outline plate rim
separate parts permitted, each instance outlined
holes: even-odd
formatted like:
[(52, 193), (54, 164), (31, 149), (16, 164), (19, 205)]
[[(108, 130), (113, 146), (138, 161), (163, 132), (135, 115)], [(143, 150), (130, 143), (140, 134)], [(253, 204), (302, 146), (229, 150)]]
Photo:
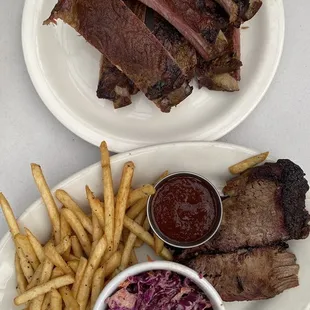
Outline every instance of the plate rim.
[[(51, 95), (53, 91), (45, 80), (45, 76), (42, 71), (39, 62), (37, 45), (28, 44), (30, 38), (35, 36), (34, 31), (33, 22), (29, 22), (30, 18), (38, 12), (35, 8), (35, 4), (38, 0), (25, 0), (22, 16), (21, 31), (23, 55), (29, 76), (40, 98), (51, 113), (67, 128), (72, 132), (84, 140), (98, 147), (102, 139), (102, 135), (104, 132), (105, 139), (108, 143), (111, 151), (118, 152), (124, 152), (128, 150), (142, 147), (153, 144), (152, 141), (145, 142), (136, 140), (124, 139), (116, 135), (115, 136), (103, 129), (102, 131), (79, 119), (70, 114), (65, 108), (57, 106), (58, 100)], [(203, 140), (210, 141), (214, 141), (219, 139), (241, 124), (257, 106), (265, 95), (274, 77), (279, 65), (283, 50), (285, 35), (285, 18), (283, 0), (275, 0), (278, 11), (278, 37), (279, 43), (275, 56), (275, 60), (270, 72), (269, 78), (265, 80), (265, 84), (259, 96), (257, 96), (251, 105), (243, 113), (238, 112), (239, 116), (230, 120), (215, 132), (211, 134), (207, 131), (202, 134), (198, 133), (193, 134), (189, 139), (193, 141)], [(177, 141), (165, 141), (162, 143), (173, 142)]]

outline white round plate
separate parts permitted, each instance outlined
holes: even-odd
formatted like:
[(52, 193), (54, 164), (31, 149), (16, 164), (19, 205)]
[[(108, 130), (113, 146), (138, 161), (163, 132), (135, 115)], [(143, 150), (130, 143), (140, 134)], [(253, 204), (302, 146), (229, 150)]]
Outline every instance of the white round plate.
[(117, 152), (121, 152), (148, 145), (161, 143), (181, 141), (204, 140), (212, 141), (219, 139), (243, 121), (260, 101), (267, 90), (275, 74), (282, 52), (284, 37), (284, 12), (282, 0), (265, 1), (261, 10), (250, 22), (243, 25), (249, 28), (241, 29), (242, 59), (242, 79), (239, 92), (233, 93), (216, 92), (205, 89), (198, 90), (195, 83), (193, 94), (168, 114), (161, 113), (158, 108), (141, 93), (133, 97), (133, 104), (123, 109), (114, 110), (110, 101), (97, 99), (96, 93), (99, 71), (100, 53), (90, 45), (70, 27), (59, 21), (57, 26), (42, 26), (42, 22), (47, 19), (57, 0), (26, 0), (23, 14), (22, 29), (22, 39), (24, 55), (29, 74), (38, 93), (48, 108), (60, 122), (77, 135), (91, 143), (99, 145), (103, 138), (107, 141), (111, 150)]
[[(119, 181), (124, 163), (130, 160), (134, 161), (136, 168), (134, 179), (134, 185), (139, 185), (153, 181), (164, 171), (174, 172), (187, 170), (201, 174), (210, 180), (221, 190), (225, 184), (225, 181), (231, 178), (227, 167), (256, 153), (255, 151), (245, 148), (233, 145), (215, 142), (188, 142), (162, 145), (149, 147), (113, 156), (111, 161), (114, 183)], [(290, 241), (290, 248), (296, 255), (301, 268), (299, 273), (300, 281), (300, 287), (289, 290), (274, 298), (267, 301), (226, 303), (225, 306), (227, 310), (304, 310), (310, 310), (309, 286), (310, 282), (310, 267), (309, 263), (310, 251), (310, 239), (299, 241)], [(15, 251), (11, 237), (8, 232), (0, 243), (0, 309), (7, 310), (18, 309), (12, 305), (12, 301), (16, 293), (15, 286), (14, 255)], [(82, 207), (88, 205), (84, 193), (86, 183), (99, 197), (102, 190), (100, 164), (97, 163), (79, 172), (56, 186), (54, 190), (61, 188), (69, 192)], [(51, 232), (50, 222), (44, 205), (41, 200), (37, 200), (20, 218), (19, 223), (21, 227), (25, 226), (31, 230), (42, 242), (46, 242)], [(147, 245), (137, 250), (139, 261), (147, 261), (147, 254), (154, 259), (157, 259)]]

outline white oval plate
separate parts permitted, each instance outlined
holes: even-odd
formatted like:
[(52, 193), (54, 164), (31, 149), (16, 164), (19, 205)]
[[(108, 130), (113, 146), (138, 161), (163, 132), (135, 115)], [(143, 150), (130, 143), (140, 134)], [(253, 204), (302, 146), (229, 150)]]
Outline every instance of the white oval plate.
[(216, 92), (205, 89), (198, 90), (196, 86), (191, 96), (168, 114), (163, 114), (141, 93), (135, 96), (131, 106), (116, 111), (108, 100), (101, 100), (96, 97), (96, 93), (99, 71), (100, 53), (90, 45), (70, 27), (59, 21), (57, 26), (42, 26), (42, 22), (48, 18), (56, 0), (49, 1), (41, 0), (26, 0), (23, 14), (22, 29), (22, 39), (24, 55), (29, 74), (38, 93), (48, 108), (60, 122), (80, 137), (98, 146), (103, 139), (107, 141), (111, 150), (117, 152), (121, 152), (148, 145), (162, 143), (180, 141), (203, 140), (213, 141), (219, 139), (243, 121), (257, 105), (267, 90), (275, 74), (282, 52), (284, 37), (284, 13), (282, 0), (266, 0), (261, 10), (250, 22), (244, 25), (250, 28), (242, 29), (242, 79), (239, 92), (233, 93)]
[[(136, 169), (134, 179), (135, 185), (151, 182), (167, 169), (171, 172), (182, 171), (186, 170), (198, 173), (208, 178), (221, 190), (230, 176), (227, 167), (256, 153), (255, 151), (245, 148), (233, 145), (215, 142), (190, 142), (162, 145), (149, 147), (118, 155), (113, 156), (111, 161), (112, 165), (113, 177), (115, 184), (119, 181), (124, 163), (129, 160), (135, 161)], [(310, 239), (290, 242), (291, 249), (296, 255), (301, 268), (299, 274), (301, 286), (287, 291), (268, 301), (225, 303), (226, 310), (303, 310), (310, 310), (310, 304), (309, 288), (310, 282), (310, 267), (309, 263), (310, 251)], [(0, 243), (0, 309), (10, 310), (18, 308), (13, 306), (12, 301), (16, 293), (15, 286), (14, 255), (15, 251), (11, 237), (8, 232)], [(99, 197), (102, 190), (100, 164), (98, 163), (80, 171), (54, 188), (62, 188), (69, 192), (82, 207), (88, 204), (84, 193), (86, 183)], [(43, 242), (47, 242), (51, 231), (50, 222), (45, 208), (41, 200), (37, 200), (20, 218), (19, 223), (21, 227), (26, 226)], [(147, 254), (156, 259), (152, 252), (146, 245), (137, 250), (139, 261), (147, 261)]]

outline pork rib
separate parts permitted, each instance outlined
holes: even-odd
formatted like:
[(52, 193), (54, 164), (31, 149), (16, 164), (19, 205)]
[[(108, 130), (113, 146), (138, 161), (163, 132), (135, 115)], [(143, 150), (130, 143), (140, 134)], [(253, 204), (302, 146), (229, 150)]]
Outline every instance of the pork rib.
[[(100, 67), (99, 80), (97, 90), (97, 97), (99, 98), (108, 99), (112, 101), (115, 109), (121, 108), (131, 104), (131, 96), (137, 93), (138, 91), (133, 82), (120, 70), (116, 67), (103, 55), (102, 56)], [(137, 0), (125, 0), (124, 2), (132, 11), (139, 18), (144, 22), (146, 13), (146, 6)]]
[(293, 239), (303, 239), (308, 237), (310, 229), (309, 222), (310, 218), (305, 206), (306, 193), (309, 188), (308, 183), (301, 168), (289, 160), (278, 160), (277, 163), (267, 163), (261, 166), (255, 167), (240, 176), (228, 181), (226, 186), (222, 192), (231, 197), (224, 200), (223, 205), (223, 218), (221, 226), (217, 234), (213, 239), (199, 247), (184, 250), (180, 253), (175, 254), (177, 260), (183, 260), (201, 253), (219, 253), (232, 252), (240, 248), (265, 246)]
[(299, 267), (296, 263), (296, 259), (295, 255), (286, 251), (286, 245), (281, 246), (277, 246), (240, 250), (235, 253), (212, 255), (201, 255), (188, 261), (186, 265), (193, 269), (207, 279), (216, 289), (224, 301), (230, 302), (235, 301), (258, 300), (271, 298), (281, 293), (285, 290), (295, 287), (299, 285), (298, 276)]
[(59, 0), (48, 19), (43, 24), (55, 23), (55, 19), (61, 19), (72, 27), (79, 33), (92, 45), (105, 55), (112, 64), (120, 68), (134, 83), (138, 88), (144, 92), (148, 99), (153, 100), (160, 109), (164, 112), (169, 112), (172, 106), (175, 106), (185, 99), (192, 91), (184, 74), (173, 58), (148, 29), (144, 23), (121, 1), (109, 0), (102, 1), (90, 0)]
[(228, 25), (228, 17), (224, 11), (214, 2), (210, 0), (199, 0), (195, 1), (189, 0), (159, 0), (155, 1), (151, 0), (139, 0), (147, 6), (151, 8), (166, 19), (171, 24), (194, 46), (199, 54), (206, 60), (212, 59), (224, 53), (227, 46), (227, 41), (221, 29)]

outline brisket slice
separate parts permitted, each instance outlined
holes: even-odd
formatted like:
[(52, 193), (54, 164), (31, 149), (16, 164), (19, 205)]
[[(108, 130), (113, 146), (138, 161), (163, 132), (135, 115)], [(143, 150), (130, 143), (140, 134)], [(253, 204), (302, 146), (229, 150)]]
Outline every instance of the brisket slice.
[(228, 302), (235, 301), (258, 300), (271, 298), (281, 293), (285, 290), (299, 285), (298, 278), (299, 265), (296, 264), (296, 258), (294, 254), (287, 252), (284, 245), (279, 246), (275, 246), (241, 250), (234, 253), (213, 255), (201, 255), (186, 262), (186, 265), (193, 269), (207, 279), (215, 288), (223, 300)]
[(184, 250), (180, 252), (175, 251), (175, 259), (180, 261), (187, 259), (200, 253), (221, 253), (232, 252), (240, 248), (265, 246), (293, 239), (302, 239), (308, 237), (310, 229), (309, 222), (310, 218), (308, 213), (305, 208), (305, 203), (306, 193), (309, 188), (308, 183), (301, 168), (289, 160), (278, 160), (277, 163), (267, 163), (261, 166), (255, 167), (248, 170), (243, 174), (227, 182), (223, 192), (230, 197), (223, 201), (223, 221), (217, 234), (213, 239), (199, 247)]
[[(115, 109), (121, 108), (131, 104), (131, 96), (137, 93), (138, 91), (133, 82), (120, 70), (115, 66), (103, 55), (102, 56), (100, 68), (99, 79), (97, 90), (97, 97), (99, 98), (108, 99), (112, 101)], [(146, 6), (141, 3), (137, 0), (125, 0), (124, 2), (132, 11), (139, 18), (144, 22), (146, 13)]]
[(262, 5), (262, 1), (260, 0), (214, 0), (222, 6), (229, 15), (230, 17), (230, 22), (235, 24), (234, 25), (238, 27), (239, 27), (242, 22), (249, 20), (254, 17), (257, 12), (258, 12)]
[(79, 33), (92, 45), (108, 58), (111, 63), (120, 68), (134, 83), (139, 89), (145, 93), (148, 99), (153, 100), (160, 109), (164, 112), (169, 112), (172, 106), (175, 106), (185, 99), (192, 91), (185, 76), (180, 68), (168, 52), (153, 35), (142, 21), (120, 0), (107, 0), (103, 1), (89, 0), (59, 0), (52, 12), (49, 18), (44, 24), (54, 23), (57, 18), (61, 19), (72, 27)]
[(240, 90), (239, 89), (238, 81), (240, 80), (240, 67), (242, 66), (242, 62), (240, 60), (240, 28), (235, 28), (233, 24), (232, 24), (227, 27), (224, 33), (228, 41), (228, 45), (227, 52), (223, 55), (217, 58), (210, 61), (205, 61), (199, 54), (197, 65), (195, 70), (199, 88), (206, 87), (211, 90), (223, 91), (227, 91), (231, 92)]
[(195, 47), (197, 51), (206, 61), (217, 57), (225, 52), (227, 45), (227, 41), (221, 29), (227, 27), (229, 23), (229, 18), (226, 12), (218, 4), (211, 0), (159, 0), (155, 1), (151, 0), (138, 0), (151, 8), (162, 16), (172, 25)]

